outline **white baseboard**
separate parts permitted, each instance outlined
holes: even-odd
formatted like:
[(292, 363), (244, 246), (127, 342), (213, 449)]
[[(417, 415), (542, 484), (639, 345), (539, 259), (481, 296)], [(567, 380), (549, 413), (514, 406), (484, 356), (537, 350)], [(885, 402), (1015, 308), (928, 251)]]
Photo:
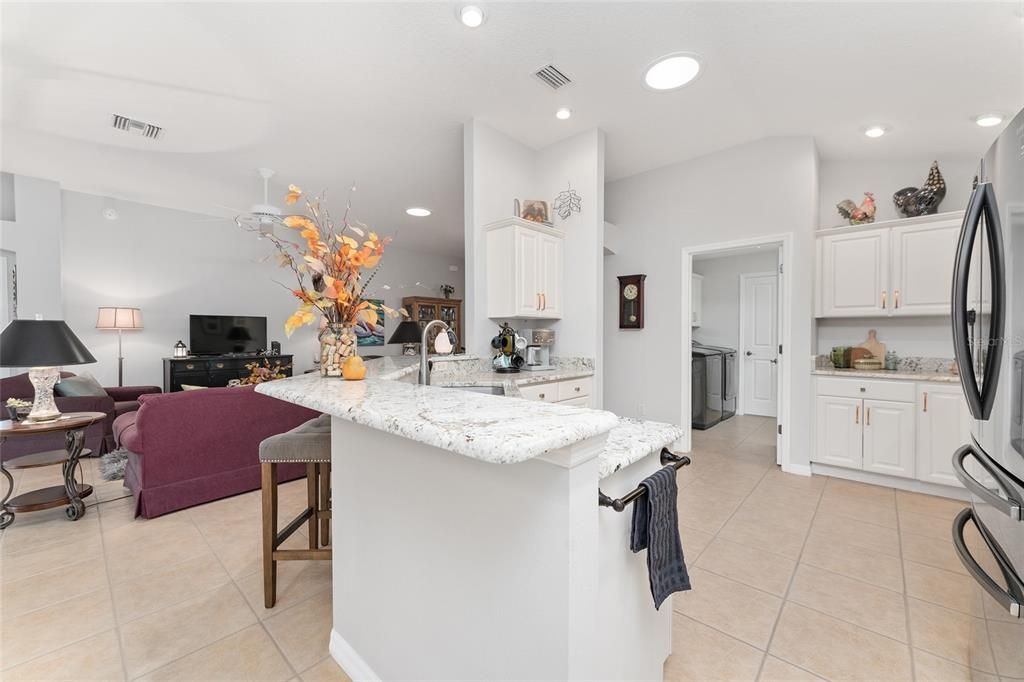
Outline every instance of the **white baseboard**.
[(367, 663), (337, 631), (332, 629), (330, 639), (329, 651), (332, 657), (349, 677), (355, 682), (381, 682), (381, 678), (375, 673)]
[(813, 473), (858, 482), (887, 487), (913, 492), (943, 497), (969, 502), (971, 498), (969, 492), (964, 488), (937, 484), (899, 477), (818, 463), (812, 463)]
[(782, 472), (804, 476), (812, 476), (812, 471), (810, 465), (804, 464), (785, 463), (781, 465)]

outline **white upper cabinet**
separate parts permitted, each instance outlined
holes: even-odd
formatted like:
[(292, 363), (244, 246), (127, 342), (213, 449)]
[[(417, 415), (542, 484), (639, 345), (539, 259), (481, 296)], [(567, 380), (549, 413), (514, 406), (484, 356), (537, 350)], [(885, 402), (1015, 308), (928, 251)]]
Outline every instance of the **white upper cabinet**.
[(860, 317), (950, 315), (953, 266), (962, 218), (959, 212), (938, 215), (880, 223), (869, 229), (858, 227), (832, 229), (818, 237), (818, 267), (816, 313), (817, 317)]
[(890, 230), (873, 230), (869, 231), (826, 236), (822, 238), (821, 311), (823, 317), (875, 316), (885, 314), (888, 307)]
[(900, 227), (892, 229), (892, 315), (946, 315), (950, 314), (953, 269), (961, 225), (958, 218), (935, 223)]
[(486, 226), (487, 316), (492, 318), (539, 319), (559, 319), (563, 316), (564, 235), (560, 230), (515, 218), (509, 218)]
[(691, 327), (700, 327), (702, 324), (702, 296), (703, 276), (699, 274), (693, 273), (691, 281)]

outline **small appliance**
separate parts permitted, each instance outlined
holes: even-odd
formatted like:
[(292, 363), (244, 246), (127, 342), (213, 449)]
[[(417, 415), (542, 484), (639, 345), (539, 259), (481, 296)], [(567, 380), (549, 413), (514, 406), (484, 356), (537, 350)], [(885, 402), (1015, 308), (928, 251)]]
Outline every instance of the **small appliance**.
[(532, 329), (523, 329), (522, 334), (526, 341), (526, 356), (523, 371), (549, 371), (555, 369), (551, 362), (551, 351), (555, 337), (554, 331), (550, 329), (536, 328)]

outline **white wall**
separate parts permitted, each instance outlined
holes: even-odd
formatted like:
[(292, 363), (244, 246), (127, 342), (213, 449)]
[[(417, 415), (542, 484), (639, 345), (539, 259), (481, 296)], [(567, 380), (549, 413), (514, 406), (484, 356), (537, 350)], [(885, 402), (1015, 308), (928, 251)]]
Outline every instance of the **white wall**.
[[(188, 343), (188, 314), (227, 314), (268, 316), (268, 340), (280, 340), (283, 353), (293, 353), (296, 374), (311, 367), (317, 346), (313, 327), (301, 328), (288, 340), (283, 333), (284, 321), (296, 307), (295, 300), (282, 285), (294, 286), (289, 271), (277, 268), (272, 259), (260, 261), (274, 251), (271, 243), (258, 240), (229, 221), (187, 212), (118, 200), (119, 219), (113, 222), (101, 216), (104, 198), (75, 192), (63, 192), (64, 236), (64, 316), (100, 362), (93, 370), (104, 386), (116, 383), (117, 332), (95, 330), (96, 308), (104, 304), (141, 307), (146, 329), (124, 334), (125, 384), (162, 384), (162, 358), (170, 355), (174, 343), (180, 339)], [(456, 298), (463, 292), (461, 260), (410, 251), (392, 243), (382, 260), (383, 266), (368, 293), (397, 308), (402, 297), (414, 295), (438, 296), (440, 283), (456, 285)], [(400, 353), (400, 346), (363, 347), (363, 354)], [(386, 337), (390, 335), (397, 321), (386, 321)], [(449, 271), (451, 263), (460, 267), (458, 272)]]
[(952, 339), (951, 320), (947, 317), (930, 317), (892, 319), (888, 318), (822, 319), (817, 320), (817, 353), (828, 354), (834, 346), (848, 346), (857, 345), (867, 339), (867, 329), (877, 329), (879, 341), (887, 345), (887, 350), (894, 351), (899, 357), (918, 356), (953, 359), (954, 355)]
[(704, 276), (702, 291), (702, 326), (693, 330), (693, 338), (703, 343), (739, 349), (740, 345), (739, 331), (740, 325), (740, 276), (744, 274), (763, 273), (774, 273), (777, 269), (778, 249), (767, 248), (754, 253), (694, 260), (693, 271)]
[(559, 321), (507, 321), (517, 328), (542, 325), (554, 329), (556, 334), (555, 354), (563, 356), (580, 356), (594, 358), (599, 397), (602, 377), (603, 313), (601, 294), (603, 271), (604, 217), (604, 133), (598, 130), (588, 131), (536, 151), (476, 120), (466, 123), (464, 144), (465, 162), (467, 321), (467, 351), (486, 357), (492, 353), (488, 342), (498, 329), (498, 321), (487, 318), (486, 302), (485, 243), (482, 228), (488, 223), (513, 215), (514, 199), (543, 199), (552, 204), (555, 196), (571, 184), (582, 198), (582, 211), (563, 221), (552, 213), (553, 226), (565, 232), (564, 315)]
[(926, 179), (932, 161), (937, 160), (947, 186), (947, 194), (938, 209), (941, 213), (965, 209), (972, 187), (972, 182), (981, 154), (977, 157), (944, 155), (909, 159), (886, 159), (882, 161), (842, 160), (822, 160), (820, 168), (820, 205), (821, 227), (828, 227), (846, 224), (836, 210), (835, 205), (847, 197), (860, 205), (865, 191), (873, 192), (877, 203), (876, 222), (900, 218), (892, 201), (892, 194), (907, 186), (920, 187)]
[[(787, 279), (794, 292), (793, 322), (795, 331), (792, 347), (787, 350), (792, 422), (788, 425), (794, 462), (807, 462), (810, 445), (811, 382), (808, 367), (812, 336), (813, 233), (818, 221), (817, 153), (812, 138), (769, 138), (610, 183), (606, 187), (606, 218), (620, 228), (622, 251), (605, 260), (605, 408), (624, 416), (640, 416), (678, 424), (682, 420), (683, 358), (689, 363), (690, 352), (680, 344), (682, 296), (689, 296), (689, 281), (683, 277), (682, 250), (686, 247), (793, 232), (793, 259), (786, 265)], [(617, 326), (617, 275), (647, 273), (645, 330), (619, 330)]]
[[(0, 248), (15, 252), (18, 269), (18, 314), (20, 319), (33, 319), (36, 314), (41, 314), (44, 319), (62, 319), (61, 275), (62, 227), (60, 188), (56, 182), (16, 174), (13, 179), (16, 222), (0, 221)], [(77, 334), (82, 330), (72, 327)]]

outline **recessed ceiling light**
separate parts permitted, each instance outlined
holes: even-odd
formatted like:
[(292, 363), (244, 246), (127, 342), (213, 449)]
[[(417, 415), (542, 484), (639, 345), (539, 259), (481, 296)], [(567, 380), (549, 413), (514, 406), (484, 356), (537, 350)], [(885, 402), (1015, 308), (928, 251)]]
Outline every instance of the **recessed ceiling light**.
[(561, 107), (556, 111), (555, 115), (557, 119), (562, 120), (566, 120), (570, 118), (572, 114), (572, 110), (567, 107)]
[(885, 126), (875, 125), (874, 126), (870, 126), (864, 130), (864, 134), (870, 138), (877, 138), (881, 137), (886, 134), (888, 130)]
[(689, 53), (674, 53), (659, 58), (647, 68), (644, 78), (645, 84), (651, 89), (661, 91), (676, 89), (689, 83), (696, 78), (700, 70), (700, 63), (697, 56)]
[(426, 217), (431, 215), (431, 211), (425, 208), (419, 207), (411, 207), (406, 210), (406, 213), (411, 216), (418, 217)]
[(459, 11), (459, 19), (466, 27), (475, 28), (481, 26), (484, 21), (484, 12), (480, 7), (473, 5), (465, 5)]
[(977, 116), (974, 120), (977, 125), (981, 127), (992, 127), (1000, 124), (1003, 120), (1003, 116), (995, 113), (988, 113)]

